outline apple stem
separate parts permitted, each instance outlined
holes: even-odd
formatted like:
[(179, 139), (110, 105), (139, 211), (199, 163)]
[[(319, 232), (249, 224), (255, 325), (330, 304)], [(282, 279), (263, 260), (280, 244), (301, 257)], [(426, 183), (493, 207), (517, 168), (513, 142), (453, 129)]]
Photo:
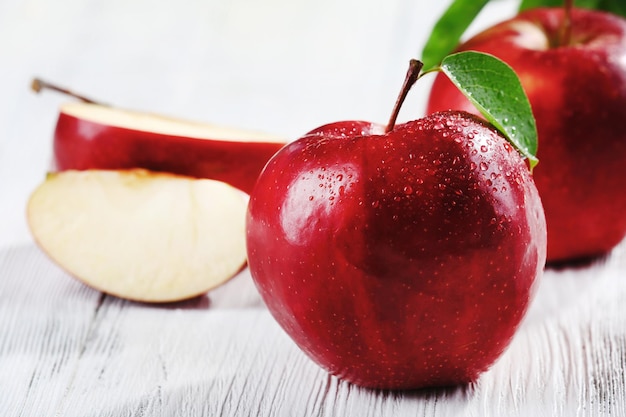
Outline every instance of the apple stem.
[(38, 78), (34, 78), (31, 84), (31, 89), (37, 93), (41, 92), (43, 89), (47, 89), (62, 93), (70, 96), (80, 100), (87, 103), (98, 104), (103, 104), (98, 102), (81, 95), (75, 93), (69, 90), (47, 82)]
[(422, 62), (412, 58), (410, 61), (408, 70), (402, 87), (393, 109), (392, 113), (385, 130), (385, 134), (392, 131), (394, 127), (402, 105), (409, 91), (418, 79), (424, 64)]
[(565, 46), (571, 44), (572, 22), (571, 16), (573, 5), (573, 0), (564, 0), (564, 15), (563, 19), (561, 23), (560, 32), (559, 46)]

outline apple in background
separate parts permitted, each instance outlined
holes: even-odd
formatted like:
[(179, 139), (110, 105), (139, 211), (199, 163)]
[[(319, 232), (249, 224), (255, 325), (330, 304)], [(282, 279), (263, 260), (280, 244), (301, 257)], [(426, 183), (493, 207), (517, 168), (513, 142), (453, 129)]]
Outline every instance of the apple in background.
[(304, 352), (325, 369), (342, 379), (364, 387), (391, 389), (412, 389), (472, 382), (497, 359), (507, 346), (528, 307), (545, 261), (546, 239), (545, 221), (539, 196), (524, 160), (492, 126), (465, 112), (444, 112), (396, 126), (392, 122), (386, 127), (363, 121), (339, 122), (323, 126), (282, 148), (266, 165), (250, 197), (247, 219), (248, 264), (253, 278), (272, 315)]
[[(593, 257), (607, 253), (626, 236), (626, 85), (626, 20), (600, 11), (573, 9), (568, 21), (568, 10), (543, 8), (526, 11), (477, 35), (460, 46), (458, 51), (473, 50), (492, 54), (506, 62), (516, 71), (531, 103), (536, 120), (539, 138), (538, 157), (540, 161), (533, 174), (546, 213), (548, 232), (548, 261), (554, 263)], [(427, 112), (455, 109), (478, 113), (465, 97), (444, 77), (439, 73), (432, 87)]]
[(52, 173), (33, 193), (27, 205), (27, 220), (36, 242), (50, 258), (69, 273), (93, 288), (122, 298), (145, 302), (169, 302), (187, 299), (201, 294), (225, 282), (242, 269), (246, 261), (245, 238), (245, 216), (247, 197), (244, 193), (224, 183), (212, 180), (190, 178), (135, 169), (126, 171), (89, 170)]
[(65, 104), (61, 108), (54, 134), (54, 162), (56, 170), (117, 169), (144, 168), (149, 170), (167, 172), (200, 178), (205, 178), (223, 181), (249, 194), (263, 167), (272, 155), (285, 144), (285, 140), (274, 136), (253, 132), (191, 122), (139, 112), (135, 112), (92, 103), (77, 102)]

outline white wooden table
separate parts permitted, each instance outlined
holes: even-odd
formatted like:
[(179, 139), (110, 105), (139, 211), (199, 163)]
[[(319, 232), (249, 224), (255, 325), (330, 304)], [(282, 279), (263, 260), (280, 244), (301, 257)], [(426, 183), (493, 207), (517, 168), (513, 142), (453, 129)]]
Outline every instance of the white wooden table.
[[(37, 97), (27, 89), (32, 76), (42, 76), (99, 99), (125, 107), (283, 134), (290, 139), (325, 122), (351, 118), (386, 121), (409, 59), (418, 54), (434, 20), (447, 5), (411, 0), (309, 1), (266, 0), (262, 1), (68, 0), (3, 0), (0, 4), (0, 416), (594, 416), (626, 416), (626, 245), (621, 245), (609, 257), (579, 268), (547, 271), (533, 306), (512, 344), (494, 367), (473, 386), (405, 393), (364, 390), (330, 377), (304, 356), (275, 323), (260, 300), (247, 271), (206, 296), (179, 304), (152, 306), (128, 302), (96, 292), (75, 281), (50, 262), (31, 241), (23, 213), (28, 195), (43, 179), (51, 158), (51, 137), (59, 104), (67, 99), (50, 93)], [(512, 13), (517, 2), (501, 0), (489, 7), (470, 31)], [(416, 85), (401, 116), (406, 119), (420, 117), (429, 84)]]

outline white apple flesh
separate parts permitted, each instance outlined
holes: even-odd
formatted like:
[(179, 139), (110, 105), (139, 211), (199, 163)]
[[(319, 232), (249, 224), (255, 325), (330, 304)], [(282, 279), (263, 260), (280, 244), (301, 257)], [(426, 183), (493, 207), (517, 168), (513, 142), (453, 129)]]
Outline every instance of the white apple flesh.
[(143, 302), (169, 302), (182, 300), (203, 294), (227, 281), (244, 267), (246, 259), (244, 223), (247, 199), (244, 193), (224, 183), (212, 180), (191, 178), (136, 169), (124, 171), (90, 170), (53, 173), (33, 192), (27, 206), (28, 222), (36, 242), (51, 259), (72, 275), (97, 290), (123, 298)]

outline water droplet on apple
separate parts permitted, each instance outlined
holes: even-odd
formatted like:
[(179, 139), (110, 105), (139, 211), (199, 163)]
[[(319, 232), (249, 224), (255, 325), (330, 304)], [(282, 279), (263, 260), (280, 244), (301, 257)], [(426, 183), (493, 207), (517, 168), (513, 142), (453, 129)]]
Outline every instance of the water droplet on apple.
[(341, 181), (343, 180), (343, 176), (342, 174), (338, 174), (336, 177), (337, 181)]
[(432, 127), (436, 130), (440, 130), (444, 128), (444, 125), (440, 122), (437, 123)]
[(488, 151), (488, 147), (486, 145), (482, 145), (480, 148), (481, 152), (486, 153)]
[(308, 199), (310, 200), (308, 201), (313, 201), (314, 200), (314, 196), (312, 195), (311, 196), (310, 195)]
[(407, 185), (408, 186), (405, 186), (403, 190), (406, 195), (408, 195), (412, 194), (413, 190), (411, 186)]
[(380, 203), (379, 202), (377, 199), (375, 202), (374, 200), (371, 204), (372, 207), (374, 208), (378, 208)]
[(480, 163), (480, 170), (482, 171), (486, 171), (488, 168), (488, 164), (484, 161)]
[(470, 170), (472, 170), (472, 171), (476, 169), (476, 164), (474, 162), (470, 162)]

